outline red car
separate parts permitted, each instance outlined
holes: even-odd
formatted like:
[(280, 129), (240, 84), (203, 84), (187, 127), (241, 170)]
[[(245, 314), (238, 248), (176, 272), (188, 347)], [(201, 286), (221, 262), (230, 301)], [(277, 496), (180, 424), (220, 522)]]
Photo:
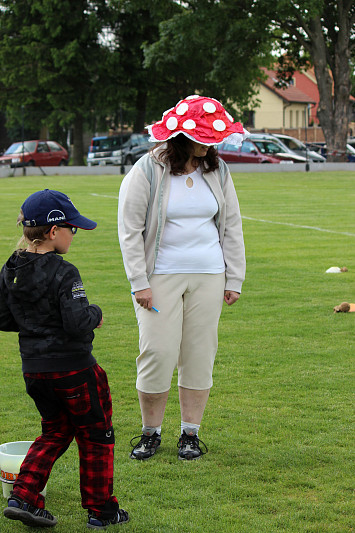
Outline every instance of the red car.
[(0, 168), (5, 167), (40, 166), (51, 166), (66, 165), (68, 164), (69, 156), (68, 151), (55, 141), (49, 141), (34, 140), (30, 141), (18, 142), (12, 144), (0, 158)]
[(225, 161), (229, 163), (281, 163), (280, 159), (270, 154), (264, 153), (259, 149), (257, 145), (252, 142), (248, 140), (245, 140), (241, 147), (237, 148), (233, 145), (226, 143), (217, 146), (219, 156)]

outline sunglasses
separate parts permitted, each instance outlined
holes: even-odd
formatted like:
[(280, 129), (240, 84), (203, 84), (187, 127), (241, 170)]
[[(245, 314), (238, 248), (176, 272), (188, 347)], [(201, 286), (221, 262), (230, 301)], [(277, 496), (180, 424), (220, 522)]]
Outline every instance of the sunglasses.
[[(62, 228), (66, 228), (70, 229), (72, 234), (75, 235), (77, 232), (78, 228), (69, 224), (56, 224), (56, 226)], [(46, 234), (50, 232), (51, 228), (50, 228), (45, 232)]]

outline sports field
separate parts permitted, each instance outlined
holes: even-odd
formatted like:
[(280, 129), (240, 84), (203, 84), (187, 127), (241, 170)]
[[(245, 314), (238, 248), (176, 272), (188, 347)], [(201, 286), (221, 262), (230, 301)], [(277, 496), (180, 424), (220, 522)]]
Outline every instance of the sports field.
[[(174, 376), (162, 433), (162, 445), (155, 458), (145, 462), (129, 460), (130, 438), (141, 433), (140, 414), (135, 388), (135, 361), (138, 339), (129, 286), (124, 273), (117, 237), (117, 199), (121, 176), (41, 177), (20, 177), (1, 179), (0, 263), (4, 263), (16, 245), (21, 232), (16, 226), (16, 218), (21, 204), (28, 195), (39, 189), (50, 188), (66, 192), (82, 213), (98, 222), (95, 232), (78, 231), (67, 258), (79, 268), (89, 300), (102, 306), (105, 321), (94, 340), (94, 354), (108, 375), (113, 398), (116, 441), (115, 464), (115, 491), (121, 506), (131, 514), (130, 523), (115, 528), (123, 533), (266, 533), (287, 532), (342, 533), (354, 531), (354, 420), (353, 413), (355, 330), (355, 313), (333, 313), (333, 307), (344, 301), (355, 302), (355, 174), (350, 172), (234, 174), (242, 214), (247, 256), (247, 277), (241, 298), (235, 306), (224, 308), (220, 324), (220, 344), (214, 372), (214, 385), (199, 435), (209, 448), (209, 453), (197, 462), (178, 461), (176, 444), (180, 433), (180, 417)], [(25, 393), (16, 333), (0, 333), (0, 443), (21, 440), (32, 440), (40, 433), (40, 419), (32, 402)], [(57, 533), (76, 533), (86, 531), (86, 514), (80, 505), (77, 446), (73, 443), (66, 454), (55, 465), (48, 484), (46, 506), (58, 518)], [(5, 519), (1, 513), (7, 502), (0, 493), (0, 532), (7, 533), (30, 531), (25, 525)], [(346, 266), (350, 271), (340, 274), (325, 274), (330, 266)]]

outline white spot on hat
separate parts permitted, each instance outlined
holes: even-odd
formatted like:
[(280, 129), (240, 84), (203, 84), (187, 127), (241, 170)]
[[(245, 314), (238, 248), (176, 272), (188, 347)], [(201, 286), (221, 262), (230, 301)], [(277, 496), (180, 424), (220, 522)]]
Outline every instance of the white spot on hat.
[(210, 113), (214, 113), (216, 110), (216, 105), (211, 102), (206, 102), (203, 104), (203, 108), (205, 112)]
[(191, 95), (187, 97), (186, 96), (185, 100), (190, 100), (194, 99), (199, 98), (199, 95)]
[(166, 125), (166, 126), (169, 130), (173, 130), (176, 129), (177, 125), (178, 125), (178, 121), (177, 121), (176, 117), (171, 117), (167, 120)]
[(182, 103), (177, 107), (176, 112), (179, 115), (183, 115), (188, 111), (189, 107), (187, 103)]
[(196, 127), (196, 123), (191, 119), (187, 119), (183, 124), (183, 128), (186, 129), (190, 130), (195, 128)]
[(226, 111), (226, 117), (231, 121), (229, 122), (234, 122), (234, 120), (232, 116)]
[(226, 129), (226, 125), (225, 124), (222, 120), (218, 119), (213, 122), (213, 126), (215, 130), (221, 132), (225, 130)]

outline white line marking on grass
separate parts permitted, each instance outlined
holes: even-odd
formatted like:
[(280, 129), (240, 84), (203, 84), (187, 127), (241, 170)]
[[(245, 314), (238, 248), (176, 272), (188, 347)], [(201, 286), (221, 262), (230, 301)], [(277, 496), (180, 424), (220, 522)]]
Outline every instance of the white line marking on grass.
[[(290, 223), (273, 221), (262, 219), (258, 219), (246, 216), (242, 216), (243, 219), (259, 222), (272, 224), (277, 225), (281, 225), (288, 226), (296, 228), (307, 229), (323, 232), (335, 234), (355, 237), (355, 233), (345, 232), (340, 232), (332, 230), (316, 227), (304, 225), (299, 225)], [(102, 197), (107, 198), (119, 200), (117, 196), (112, 196), (94, 193), (91, 193), (92, 196)]]
[(316, 231), (331, 233), (335, 234), (355, 237), (354, 233), (345, 232), (341, 232), (327, 229), (316, 227), (304, 225), (299, 225), (290, 223), (273, 221), (262, 219), (258, 219), (250, 217), (244, 216), (241, 217), (244, 219), (259, 222), (272, 224), (279, 225), (289, 226), (291, 227), (304, 229), (308, 229)]
[(118, 196), (112, 196), (100, 194), (95, 193), (91, 193), (92, 196), (94, 196), (108, 198), (114, 199), (118, 200)]

